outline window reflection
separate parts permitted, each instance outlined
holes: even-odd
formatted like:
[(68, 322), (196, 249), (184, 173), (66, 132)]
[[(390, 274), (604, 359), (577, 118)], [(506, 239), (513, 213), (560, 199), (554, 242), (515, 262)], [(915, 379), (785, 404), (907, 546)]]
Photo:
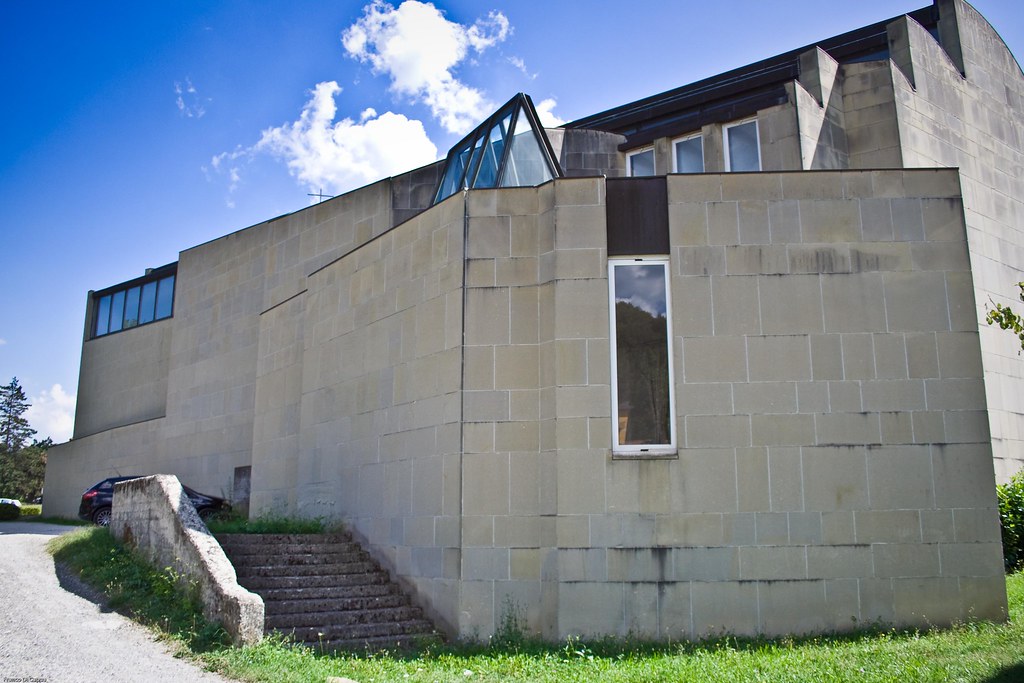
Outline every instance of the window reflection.
[(704, 167), (702, 141), (701, 136), (697, 135), (695, 136), (679, 140), (674, 143), (675, 157), (675, 172), (680, 173), (704, 173)]
[(141, 299), (139, 317), (139, 323), (144, 324), (154, 320), (157, 284), (156, 281), (143, 284)]
[(174, 286), (175, 276), (169, 275), (158, 280), (154, 280), (108, 293), (94, 299), (95, 312), (93, 327), (93, 336), (101, 336), (158, 320), (170, 317), (173, 311)]
[(670, 365), (670, 333), (668, 315), (667, 263), (661, 262), (612, 261), (614, 347), (613, 385), (617, 414), (616, 447), (642, 452), (653, 446), (674, 446)]
[(633, 177), (642, 176), (651, 176), (655, 175), (655, 160), (654, 149), (653, 148), (630, 154), (628, 158), (628, 174)]
[(172, 315), (175, 283), (175, 276), (172, 275), (159, 281), (156, 308), (156, 319), (162, 319)]
[(758, 129), (756, 119), (725, 128), (727, 152), (727, 170), (735, 172), (760, 170), (760, 164), (758, 134)]

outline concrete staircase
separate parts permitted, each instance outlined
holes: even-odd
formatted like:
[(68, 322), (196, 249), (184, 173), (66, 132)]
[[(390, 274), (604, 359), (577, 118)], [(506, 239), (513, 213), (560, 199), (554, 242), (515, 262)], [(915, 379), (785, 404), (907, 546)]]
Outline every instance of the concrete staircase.
[(326, 651), (408, 649), (427, 642), (439, 642), (441, 637), (386, 572), (347, 533), (329, 534), (220, 534), (216, 536), (235, 568), (239, 584), (261, 596), (265, 603), (265, 631), (280, 633), (297, 641)]

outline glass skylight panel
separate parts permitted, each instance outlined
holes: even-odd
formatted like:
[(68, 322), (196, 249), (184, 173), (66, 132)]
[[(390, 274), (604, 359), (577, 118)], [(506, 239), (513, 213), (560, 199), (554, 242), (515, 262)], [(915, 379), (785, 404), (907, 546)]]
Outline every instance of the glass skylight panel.
[(484, 150), (479, 172), (474, 187), (495, 187), (497, 180), (498, 168), (504, 151), (506, 134), (511, 121), (511, 113), (491, 128), (487, 145)]
[(470, 188), (479, 189), (499, 187), (534, 186), (554, 178), (558, 170), (546, 139), (535, 123), (536, 115), (527, 96), (520, 93), (485, 121), (452, 149), (448, 154), (447, 165), (435, 196), (435, 204), (463, 189)]
[(553, 175), (542, 150), (538, 139), (524, 111), (520, 109), (510, 144), (510, 151), (500, 183), (500, 187), (535, 186), (552, 179)]
[(474, 144), (472, 156), (469, 167), (466, 174), (466, 178), (462, 185), (463, 189), (471, 186), (475, 187), (474, 181), (479, 163), (484, 143), (484, 138), (482, 135), (477, 137)]
[(466, 148), (457, 153), (450, 155), (447, 168), (436, 198), (435, 202), (440, 201), (455, 193), (460, 187), (464, 173), (466, 159), (469, 151), (468, 146)]

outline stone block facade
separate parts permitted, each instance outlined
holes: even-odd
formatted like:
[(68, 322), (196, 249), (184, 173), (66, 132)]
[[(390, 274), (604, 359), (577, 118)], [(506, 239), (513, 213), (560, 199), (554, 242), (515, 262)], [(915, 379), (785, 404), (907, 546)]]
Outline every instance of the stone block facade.
[[(403, 583), (439, 625), (459, 636), (487, 637), (515, 610), (543, 638), (609, 634), (668, 639), (846, 630), (878, 622), (914, 627), (1007, 616), (994, 483), (1019, 468), (1024, 393), (1013, 391), (1024, 372), (1010, 339), (980, 323), (986, 303), (1021, 279), (1020, 172), (1023, 128), (1018, 97), (1024, 78), (984, 20), (960, 0), (939, 0), (931, 9), (869, 27), (859, 41), (883, 35), (886, 58), (859, 59), (841, 51), (856, 42), (842, 37), (768, 63), (781, 80), (747, 93), (715, 95), (715, 82), (630, 105), (548, 133), (559, 176), (538, 186), (462, 190), (437, 203), (428, 188), (444, 175), (444, 164), (425, 167), (181, 252), (173, 318), (113, 335), (85, 337), (76, 439), (51, 451), (46, 514), (72, 514), (79, 490), (107, 475), (167, 471), (204, 490), (228, 493), (237, 471), (251, 469), (250, 512), (341, 519)], [(655, 453), (618, 448), (623, 418), (613, 392), (617, 377), (612, 261), (630, 258), (664, 262), (673, 442)], [(726, 131), (735, 120), (757, 121), (760, 172), (725, 173)], [(701, 135), (704, 173), (672, 174), (675, 139)], [(628, 152), (651, 148), (657, 187), (625, 179)], [(705, 98), (695, 107), (641, 127), (635, 119), (696, 95)], [(749, 73), (723, 79), (733, 90)], [(108, 372), (119, 357), (124, 375)], [(644, 210), (622, 213), (616, 202)]]

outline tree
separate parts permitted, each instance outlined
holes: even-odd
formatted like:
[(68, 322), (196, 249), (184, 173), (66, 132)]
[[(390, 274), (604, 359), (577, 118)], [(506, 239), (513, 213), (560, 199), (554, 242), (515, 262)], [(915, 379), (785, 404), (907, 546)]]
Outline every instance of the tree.
[(17, 451), (0, 453), (0, 497), (9, 497), (27, 501), (31, 501), (42, 494), (45, 472), (47, 449), (53, 444), (49, 438), (22, 448)]
[(9, 384), (0, 387), (0, 496), (31, 500), (42, 493), (47, 449), (53, 443), (48, 439), (25, 445), (36, 433), (23, 416), (30, 406), (24, 391), (15, 376)]
[[(1024, 348), (1024, 316), (1018, 315), (1008, 306), (1004, 306), (993, 301), (994, 310), (989, 310), (986, 316), (986, 320), (989, 325), (997, 324), (1002, 330), (1009, 330), (1018, 337), (1023, 350)], [(1018, 282), (1017, 285), (1020, 290), (1019, 298), (1024, 302), (1024, 282)]]
[(30, 406), (26, 395), (15, 376), (8, 385), (0, 387), (0, 448), (9, 453), (20, 450), (32, 437), (35, 433), (23, 416)]

